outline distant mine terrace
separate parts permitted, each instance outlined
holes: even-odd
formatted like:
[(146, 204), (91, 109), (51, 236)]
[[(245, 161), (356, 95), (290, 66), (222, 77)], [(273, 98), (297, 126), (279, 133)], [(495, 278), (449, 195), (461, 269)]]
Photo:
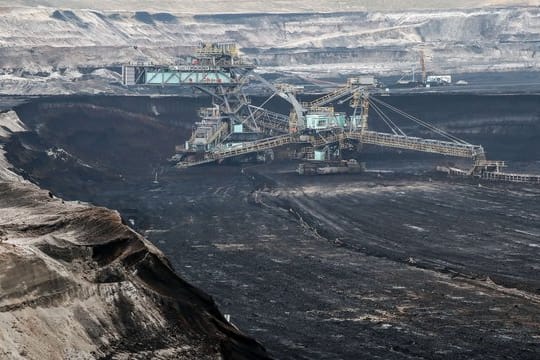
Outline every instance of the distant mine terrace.
[[(131, 64), (122, 66), (122, 77), (124, 86), (191, 86), (212, 97), (213, 106), (199, 111), (200, 120), (196, 124), (191, 137), (176, 149), (177, 153), (173, 158), (179, 169), (249, 155), (263, 161), (274, 156), (273, 149), (288, 145), (294, 147), (294, 157), (307, 162), (328, 163), (342, 159), (343, 149), (361, 151), (363, 144), (470, 159), (474, 162), (469, 170), (438, 169), (452, 175), (473, 176), (493, 180), (540, 183), (540, 175), (503, 173), (499, 162), (488, 162), (482, 145), (472, 144), (409, 114), (371, 95), (378, 92), (378, 81), (372, 76), (362, 76), (349, 78), (345, 85), (339, 86), (335, 90), (309, 102), (301, 102), (297, 96), (303, 89), (288, 84), (270, 83), (254, 71), (256, 67), (241, 56), (236, 43), (201, 43), (192, 56), (187, 57), (175, 65)], [(245, 92), (246, 84), (256, 81), (272, 91), (268, 99), (258, 106), (253, 105)], [(432, 134), (434, 138), (417, 137), (406, 134), (388, 113), (410, 122)], [(276, 96), (291, 104), (291, 112), (287, 115), (267, 110), (265, 105)], [(368, 122), (370, 110), (375, 113), (377, 120), (385, 124), (389, 132), (371, 131)], [(334, 105), (347, 103), (353, 111), (349, 114), (335, 111)]]

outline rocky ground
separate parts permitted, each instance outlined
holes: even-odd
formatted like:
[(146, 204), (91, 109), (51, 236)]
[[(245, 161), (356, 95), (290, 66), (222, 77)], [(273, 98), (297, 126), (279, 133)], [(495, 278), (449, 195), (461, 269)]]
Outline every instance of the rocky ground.
[[(387, 359), (496, 359), (507, 358), (534, 359), (539, 356), (540, 338), (538, 263), (540, 231), (538, 220), (540, 190), (536, 187), (446, 179), (429, 171), (442, 160), (405, 153), (382, 153), (373, 149), (365, 156), (370, 168), (395, 169), (397, 173), (378, 173), (330, 177), (299, 177), (291, 172), (295, 165), (287, 162), (269, 166), (241, 167), (237, 166), (203, 167), (180, 171), (166, 170), (166, 164), (157, 164), (155, 156), (173, 145), (178, 136), (187, 136), (197, 103), (189, 105), (194, 99), (90, 99), (43, 101), (16, 108), (31, 133), (17, 135), (7, 144), (8, 156), (19, 172), (66, 198), (81, 199), (120, 210), (125, 219), (165, 252), (180, 275), (211, 293), (222, 310), (232, 316), (231, 322), (263, 342), (273, 356), (285, 359), (352, 359), (360, 357)], [(476, 143), (484, 144), (491, 158), (524, 161), (520, 166), (539, 172), (537, 97), (533, 96), (437, 96), (395, 97), (386, 100)], [(121, 149), (146, 165), (103, 154)], [(64, 157), (46, 153), (50, 148), (62, 148), (72, 156)], [(82, 177), (80, 171), (90, 171), (96, 176), (89, 182)]]
[(68, 202), (24, 180), (8, 169), (12, 167), (5, 159), (3, 147), (10, 137), (27, 129), (14, 112), (0, 113), (0, 277), (0, 358), (13, 359), (99, 359), (104, 358), (127, 359), (268, 359), (266, 352), (258, 342), (244, 335), (225, 319), (210, 296), (185, 281), (175, 273), (169, 260), (153, 245), (126, 225), (118, 212), (74, 201)]
[(487, 359), (510, 358), (532, 359), (538, 356), (538, 247), (537, 206), (539, 194), (538, 189), (457, 183), (421, 176), (359, 176), (328, 178), (299, 178), (290, 172), (291, 164), (262, 170), (230, 168), (192, 170), (173, 176), (163, 176), (160, 184), (124, 191), (119, 189), (95, 198), (138, 209), (134, 219), (148, 229), (146, 235), (167, 252), (181, 273), (215, 294), (222, 308), (232, 315), (232, 321), (262, 340), (276, 357), (287, 359), (352, 359), (362, 355), (371, 358)]

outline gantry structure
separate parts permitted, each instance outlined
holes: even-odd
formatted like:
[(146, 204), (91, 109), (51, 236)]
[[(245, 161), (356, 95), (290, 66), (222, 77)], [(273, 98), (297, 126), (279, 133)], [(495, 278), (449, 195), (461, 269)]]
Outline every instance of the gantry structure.
[[(308, 102), (301, 101), (298, 87), (287, 84), (271, 83), (255, 72), (255, 66), (242, 57), (235, 43), (201, 43), (192, 56), (185, 58), (181, 63), (173, 65), (158, 65), (143, 63), (124, 65), (122, 73), (123, 83), (127, 86), (191, 86), (211, 96), (213, 106), (199, 110), (200, 119), (196, 122), (191, 137), (182, 145), (177, 147), (177, 167), (188, 167), (241, 156), (267, 154), (276, 148), (286, 145), (295, 145), (301, 150), (296, 154), (305, 160), (328, 161), (337, 159), (345, 148), (361, 149), (363, 145), (373, 145), (472, 159), (477, 165), (487, 160), (482, 146), (472, 144), (409, 114), (383, 101), (380, 97), (372, 96), (378, 85), (374, 77), (364, 76), (350, 78), (345, 84), (322, 96)], [(433, 134), (433, 138), (421, 138), (408, 135), (388, 113), (413, 122)], [(252, 105), (245, 88), (256, 82), (269, 90), (271, 95), (261, 105)], [(274, 96), (281, 98), (290, 104), (291, 111), (288, 115), (271, 111), (265, 107)], [(383, 122), (389, 130), (385, 132), (375, 131), (370, 128), (370, 113), (375, 113), (377, 119)], [(336, 111), (334, 105), (347, 103), (351, 106), (350, 114)]]

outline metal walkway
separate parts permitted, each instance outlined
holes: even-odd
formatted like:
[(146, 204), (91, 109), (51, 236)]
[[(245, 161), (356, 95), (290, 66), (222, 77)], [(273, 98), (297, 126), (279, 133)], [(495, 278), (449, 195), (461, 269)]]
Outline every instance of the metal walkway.
[(300, 143), (305, 143), (309, 144), (314, 148), (349, 139), (357, 141), (363, 144), (377, 145), (379, 146), (437, 154), (456, 157), (469, 158), (479, 160), (485, 159), (485, 154), (482, 146), (429, 139), (420, 138), (369, 131), (359, 131), (341, 132), (337, 131), (324, 134), (319, 134), (305, 138), (288, 134), (245, 143), (229, 148), (221, 148), (206, 154), (206, 159), (194, 162), (186, 162), (178, 163), (179, 167), (187, 167), (241, 155), (268, 150), (287, 144)]
[(288, 135), (283, 135), (264, 139), (250, 142), (247, 142), (232, 148), (225, 148), (219, 149), (213, 152), (208, 154), (208, 157), (215, 160), (218, 160), (245, 154), (271, 149), (276, 147), (295, 142), (295, 139), (291, 135), (287, 134)]
[(182, 161), (177, 163), (176, 166), (178, 168), (186, 168), (209, 163), (217, 161), (214, 159), (201, 159), (203, 160), (189, 161)]
[(428, 139), (370, 131), (354, 132), (345, 133), (346, 138), (357, 140), (363, 144), (368, 144), (401, 149), (452, 156), (458, 157), (478, 159), (485, 159), (485, 155), (483, 147), (478, 145), (466, 144), (454, 142)]
[(351, 94), (361, 88), (361, 87), (348, 84), (346, 87), (339, 88), (332, 92), (324, 96), (310, 102), (301, 104), (306, 108), (315, 108), (323, 106), (336, 100)]
[(299, 140), (288, 134), (255, 141), (243, 143), (234, 147), (217, 149), (216, 150), (205, 155), (205, 159), (196, 161), (183, 161), (178, 163), (176, 167), (185, 168), (228, 158), (247, 154), (272, 149), (287, 144), (297, 142)]
[(266, 130), (269, 130), (285, 134), (289, 132), (289, 117), (285, 115), (273, 112), (253, 105), (249, 105), (248, 107), (252, 113), (253, 118), (258, 126)]
[(495, 180), (508, 182), (531, 183), (536, 183), (540, 184), (540, 175), (526, 174), (511, 173), (499, 172), (483, 172), (481, 176), (483, 179), (490, 180)]

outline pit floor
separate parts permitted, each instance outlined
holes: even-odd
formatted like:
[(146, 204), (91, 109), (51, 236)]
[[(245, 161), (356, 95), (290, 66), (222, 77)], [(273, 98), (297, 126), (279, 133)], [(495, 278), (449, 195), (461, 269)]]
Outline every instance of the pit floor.
[(165, 175), (158, 182), (102, 192), (94, 201), (115, 208), (135, 208), (145, 216), (144, 234), (167, 254), (181, 276), (214, 296), (222, 311), (231, 315), (232, 322), (265, 345), (273, 356), (280, 359), (411, 359), (415, 358), (438, 359), (505, 358), (536, 359), (540, 354), (540, 188), (532, 186), (451, 180), (424, 173), (365, 174), (318, 177), (301, 177), (292, 173), (293, 163), (244, 168), (232, 166), (194, 168)]

